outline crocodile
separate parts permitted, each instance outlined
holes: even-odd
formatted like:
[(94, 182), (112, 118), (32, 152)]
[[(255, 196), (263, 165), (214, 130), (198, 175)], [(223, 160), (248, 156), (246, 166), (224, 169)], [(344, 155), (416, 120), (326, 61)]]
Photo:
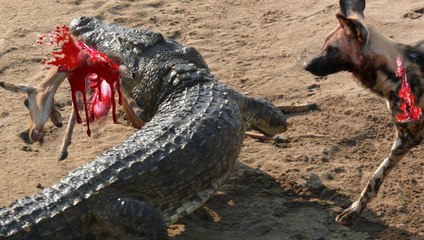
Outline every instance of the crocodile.
[(197, 209), (209, 199), (229, 176), (240, 151), (246, 128), (251, 127), (269, 135), (285, 132), (287, 125), (285, 117), (279, 109), (267, 101), (243, 95), (217, 80), (211, 73), (204, 60), (196, 49), (178, 43), (146, 28), (130, 29), (94, 18), (82, 16), (72, 20), (70, 26), (73, 35), (87, 44), (117, 60), (126, 70), (121, 79), (121, 87), (130, 94), (141, 110), (138, 114), (147, 123), (126, 140), (69, 173), (56, 183), (40, 192), (14, 201), (7, 206), (0, 208), (0, 239), (149, 239), (168, 239), (166, 227)]

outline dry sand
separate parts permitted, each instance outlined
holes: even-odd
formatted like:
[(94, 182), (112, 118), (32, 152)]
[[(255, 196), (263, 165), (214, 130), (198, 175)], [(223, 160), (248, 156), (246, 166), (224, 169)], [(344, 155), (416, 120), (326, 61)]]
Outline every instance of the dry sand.
[[(281, 135), (285, 143), (260, 142), (246, 138), (239, 160), (233, 173), (223, 188), (205, 206), (169, 229), (172, 239), (221, 239), (226, 240), (261, 239), (424, 239), (424, 215), (423, 147), (416, 148), (400, 163), (381, 187), (379, 195), (369, 206), (359, 223), (351, 227), (342, 226), (334, 222), (335, 216), (355, 199), (374, 170), (388, 153), (394, 137), (394, 130), (384, 101), (364, 90), (347, 74), (343, 73), (325, 78), (316, 78), (302, 70), (302, 63), (319, 49), (325, 36), (336, 24), (335, 14), (338, 10), (338, 0), (310, 0), (300, 1), (278, 0), (190, 0), (172, 1), (150, 0), (145, 1), (65, 0), (0, 0), (0, 81), (35, 84), (39, 81), (37, 73), (46, 72), (40, 62), (49, 51), (35, 44), (36, 34), (49, 32), (58, 24), (68, 24), (75, 16), (88, 15), (129, 27), (146, 27), (199, 50), (215, 75), (222, 81), (245, 93), (266, 99), (278, 104), (290, 104), (316, 101), (321, 110), (289, 116), (290, 130)], [(68, 160), (57, 162), (57, 150), (65, 129), (47, 125), (44, 144), (26, 142), (24, 132), (27, 126), (27, 113), (23, 104), (24, 96), (0, 90), (1, 97), (0, 114), (0, 205), (5, 205), (13, 200), (35, 192), (54, 183), (68, 172), (129, 136), (135, 130), (123, 123), (114, 125), (110, 118), (93, 126), (91, 138), (86, 137), (84, 126), (77, 126)], [(402, 43), (412, 43), (423, 38), (424, 17), (419, 13), (404, 15), (424, 6), (424, 2), (415, 0), (369, 0), (366, 12), (367, 21), (385, 34)], [(71, 107), (69, 88), (66, 82), (55, 97), (60, 111), (67, 120)]]

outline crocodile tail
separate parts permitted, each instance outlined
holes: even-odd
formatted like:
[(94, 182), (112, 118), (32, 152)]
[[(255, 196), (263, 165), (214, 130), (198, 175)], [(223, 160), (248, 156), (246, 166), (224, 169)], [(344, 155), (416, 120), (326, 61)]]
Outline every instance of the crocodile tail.
[(85, 214), (85, 204), (82, 196), (78, 194), (78, 190), (65, 183), (61, 182), (52, 186), (39, 193), (19, 199), (13, 202), (6, 208), (0, 208), (0, 239), (4, 240), (9, 239), (82, 239), (82, 220)]

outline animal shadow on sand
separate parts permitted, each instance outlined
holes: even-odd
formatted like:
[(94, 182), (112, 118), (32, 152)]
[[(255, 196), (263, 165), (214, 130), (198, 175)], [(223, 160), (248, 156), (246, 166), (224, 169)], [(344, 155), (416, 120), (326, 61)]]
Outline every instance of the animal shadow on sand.
[(362, 239), (421, 239), (406, 230), (388, 226), (374, 213), (367, 209), (365, 215), (355, 225), (347, 227), (336, 223), (334, 219), (340, 211), (351, 203), (351, 199), (347, 196), (339, 193), (334, 189), (327, 188), (318, 180), (318, 188), (308, 188), (306, 184), (299, 183), (294, 189), (293, 186), (285, 188), (287, 179), (276, 179), (262, 170), (252, 168), (245, 164), (238, 162), (228, 181), (203, 207), (197, 210), (191, 215), (181, 220), (179, 224), (174, 225), (169, 228), (171, 239), (178, 240), (200, 239), (209, 240), (238, 240), (261, 239), (266, 240), (293, 239), (306, 240), (349, 239), (353, 240)]

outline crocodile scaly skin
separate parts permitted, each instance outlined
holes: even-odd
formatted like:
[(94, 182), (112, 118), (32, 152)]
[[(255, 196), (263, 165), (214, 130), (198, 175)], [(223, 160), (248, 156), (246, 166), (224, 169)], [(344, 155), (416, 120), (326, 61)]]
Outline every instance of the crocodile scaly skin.
[(70, 22), (73, 34), (88, 44), (116, 59), (125, 67), (126, 73), (121, 80), (123, 86), (131, 95), (150, 121), (132, 136), (95, 159), (72, 171), (57, 183), (41, 192), (18, 200), (4, 208), (0, 208), (0, 239), (167, 239), (166, 226), (189, 214), (206, 202), (229, 176), (242, 146), (245, 129), (249, 126), (271, 135), (286, 130), (286, 122), (282, 113), (271, 104), (265, 101), (245, 96), (217, 81), (198, 52), (193, 48), (183, 46), (156, 33), (141, 29), (126, 29), (117, 25), (107, 24), (93, 18), (80, 17)]

